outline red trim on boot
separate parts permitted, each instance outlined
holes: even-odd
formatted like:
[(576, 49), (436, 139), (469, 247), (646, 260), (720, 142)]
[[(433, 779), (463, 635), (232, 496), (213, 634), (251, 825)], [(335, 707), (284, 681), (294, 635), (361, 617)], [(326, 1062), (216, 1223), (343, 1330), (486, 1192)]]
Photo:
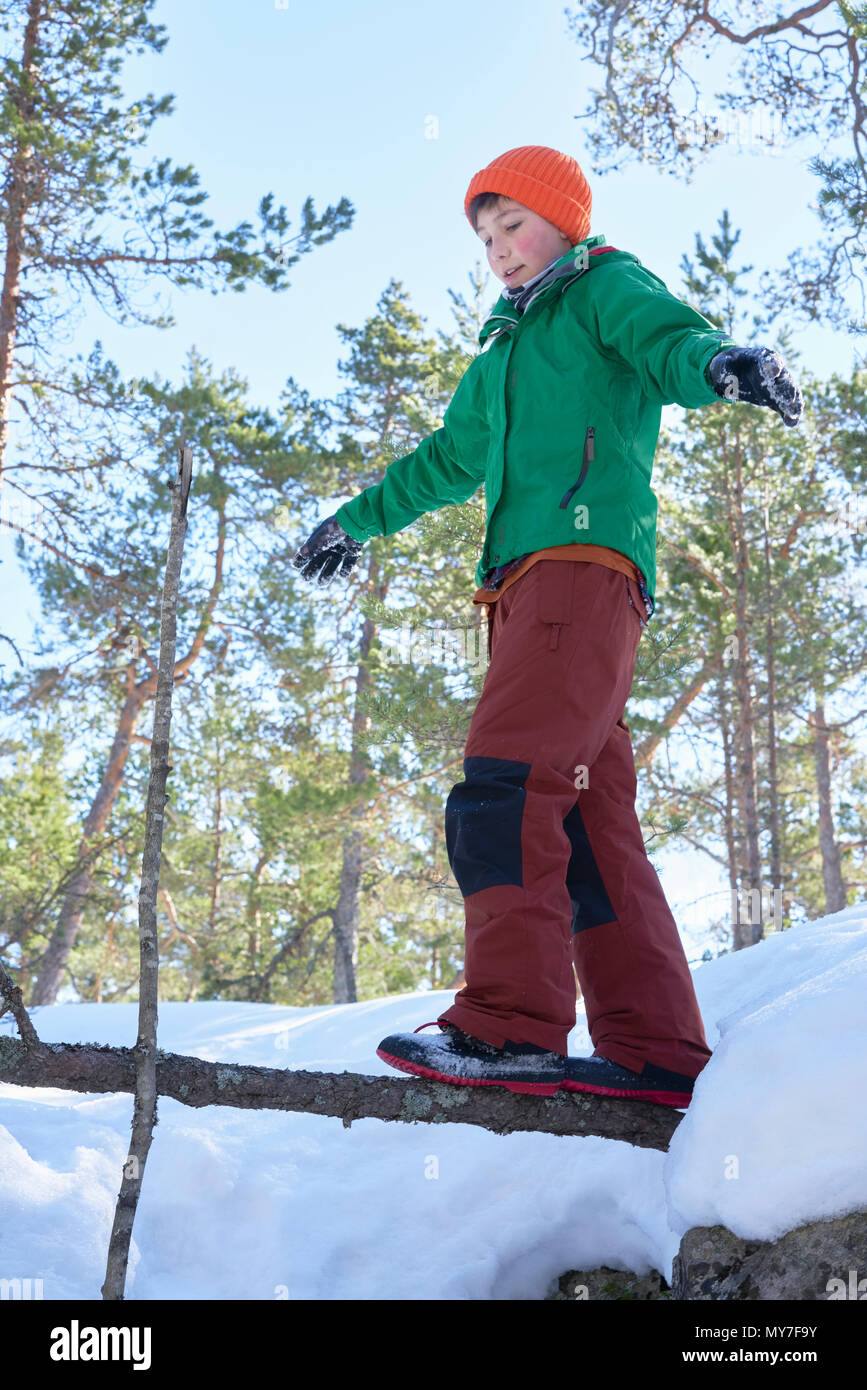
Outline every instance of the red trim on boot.
[(687, 1108), (692, 1098), (691, 1094), (664, 1091), (634, 1090), (599, 1086), (588, 1083), (581, 1083), (564, 1079), (560, 1088), (574, 1092), (587, 1092), (601, 1095), (644, 1100), (677, 1108)]

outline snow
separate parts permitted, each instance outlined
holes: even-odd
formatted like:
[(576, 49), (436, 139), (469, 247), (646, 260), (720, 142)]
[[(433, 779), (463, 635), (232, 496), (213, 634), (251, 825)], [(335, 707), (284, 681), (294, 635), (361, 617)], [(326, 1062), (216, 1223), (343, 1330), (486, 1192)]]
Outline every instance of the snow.
[[(128, 1299), (542, 1299), (565, 1270), (609, 1266), (642, 1274), (655, 1267), (670, 1281), (672, 1260), (685, 1229), (720, 1222), (740, 1236), (768, 1240), (803, 1222), (867, 1208), (867, 1103), (864, 1084), (867, 905), (863, 903), (697, 967), (694, 979), (712, 1055), (666, 1154), (611, 1140), (530, 1134), (498, 1136), (472, 1126), (353, 1122), (312, 1115), (188, 1107), (163, 1097), (134, 1228), (127, 1285)], [(44, 1299), (99, 1299), (118, 1185), (129, 1139), (132, 1098), (0, 1085), (0, 1229), (3, 1233), (3, 1277), (42, 1278)], [(433, 1020), (454, 998), (451, 992), (420, 992), (347, 1005), (303, 1008), (224, 1002), (160, 1005), (160, 1047), (206, 1059), (402, 1077), (374, 1055), (380, 1039)], [(134, 1044), (138, 1005), (67, 1005), (32, 1011), (43, 1040)], [(592, 1051), (582, 1014), (569, 1040), (572, 1055)], [(16, 1031), (6, 1014), (0, 1032)]]

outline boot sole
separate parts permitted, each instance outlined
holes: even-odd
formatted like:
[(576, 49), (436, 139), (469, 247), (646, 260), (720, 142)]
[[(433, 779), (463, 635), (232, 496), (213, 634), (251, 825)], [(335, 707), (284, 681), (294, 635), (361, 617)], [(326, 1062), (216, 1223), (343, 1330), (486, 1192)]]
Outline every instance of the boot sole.
[(406, 1073), (433, 1080), (465, 1086), (497, 1086), (505, 1088), (514, 1093), (547, 1096), (555, 1095), (563, 1082), (539, 1083), (450, 1076), (432, 1068), (409, 1062), (377, 1049), (377, 1055), (388, 1064)]
[(628, 1089), (598, 1086), (588, 1083), (573, 1082), (567, 1079), (561, 1083), (561, 1088), (568, 1091), (591, 1093), (606, 1096), (643, 1100), (675, 1108), (687, 1108), (693, 1096), (687, 1093)]

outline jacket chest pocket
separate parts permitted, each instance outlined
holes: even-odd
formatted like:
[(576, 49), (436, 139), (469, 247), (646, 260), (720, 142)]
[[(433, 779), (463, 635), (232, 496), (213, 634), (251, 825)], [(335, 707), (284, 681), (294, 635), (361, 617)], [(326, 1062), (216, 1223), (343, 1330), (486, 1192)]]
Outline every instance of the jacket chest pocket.
[(595, 426), (588, 426), (585, 433), (581, 470), (578, 479), (566, 493), (559, 504), (559, 509), (566, 509), (575, 491), (579, 489), (585, 481), (590, 463), (594, 457)]

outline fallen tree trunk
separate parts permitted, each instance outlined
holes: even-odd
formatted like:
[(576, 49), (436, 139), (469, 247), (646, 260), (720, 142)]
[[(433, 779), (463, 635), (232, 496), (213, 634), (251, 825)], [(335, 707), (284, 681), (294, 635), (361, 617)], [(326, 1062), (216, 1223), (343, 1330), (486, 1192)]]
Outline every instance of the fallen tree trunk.
[[(274, 1109), (318, 1114), (341, 1119), (346, 1128), (356, 1119), (375, 1118), (386, 1121), (473, 1124), (499, 1134), (534, 1131), (574, 1137), (605, 1137), (665, 1152), (682, 1115), (679, 1111), (647, 1102), (560, 1091), (552, 1097), (513, 1094), (502, 1087), (467, 1087), (406, 1077), (377, 1077), (347, 1072), (324, 1073), (217, 1062), (157, 1050), (156, 1093), (197, 1108), (213, 1104), (254, 1110)], [(51, 1087), (93, 1094), (135, 1091), (134, 1049), (93, 1044), (40, 1043), (34, 1047), (7, 1036), (0, 1036), (0, 1081), (22, 1086)]]

